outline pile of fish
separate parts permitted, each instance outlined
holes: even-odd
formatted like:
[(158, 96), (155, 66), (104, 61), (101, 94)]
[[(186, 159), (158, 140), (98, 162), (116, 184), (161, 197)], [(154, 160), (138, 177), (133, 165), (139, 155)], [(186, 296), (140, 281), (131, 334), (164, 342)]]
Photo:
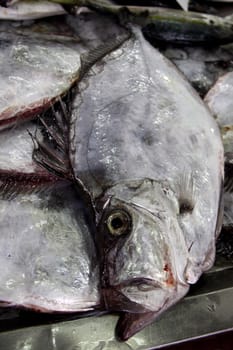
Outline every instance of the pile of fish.
[[(119, 339), (126, 340), (152, 322), (166, 310), (186, 295), (191, 284), (196, 283), (200, 276), (213, 265), (215, 258), (215, 245), (223, 224), (224, 150), (226, 159), (225, 225), (231, 225), (233, 144), (232, 139), (233, 63), (232, 59), (233, 21), (228, 17), (151, 6), (146, 8), (136, 4), (125, 5), (107, 0), (91, 1), (58, 1), (86, 7), (72, 8), (73, 14), (67, 14), (67, 8), (52, 2), (1, 1), (0, 17), (11, 21), (0, 21), (0, 61), (2, 69), (0, 75), (0, 228), (1, 232), (0, 257), (0, 299), (2, 307), (19, 307), (46, 313), (91, 313), (115, 312), (121, 314), (115, 332)], [(206, 42), (222, 44), (210, 48), (192, 47)], [(176, 1), (187, 11), (189, 1)]]

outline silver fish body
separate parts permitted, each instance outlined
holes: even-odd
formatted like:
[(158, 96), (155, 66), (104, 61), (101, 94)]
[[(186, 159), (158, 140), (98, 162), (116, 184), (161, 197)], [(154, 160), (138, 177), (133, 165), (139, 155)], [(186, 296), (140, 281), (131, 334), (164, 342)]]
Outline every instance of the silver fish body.
[(31, 123), (27, 123), (16, 128), (3, 131), (0, 138), (1, 147), (0, 158), (0, 229), (1, 233), (0, 262), (2, 267), (0, 271), (1, 280), (0, 293), (1, 306), (15, 306), (47, 312), (80, 312), (92, 310), (98, 307), (100, 302), (99, 283), (99, 266), (97, 258), (95, 245), (86, 221), (84, 207), (69, 182), (63, 181), (48, 173), (33, 161), (33, 144), (29, 132), (33, 133), (37, 127)]
[(99, 278), (98, 267), (94, 244), (86, 223), (82, 206), (75, 196), (75, 192), (69, 184), (58, 184), (41, 193), (19, 194), (12, 200), (1, 198), (0, 203), (1, 241), (0, 260), (2, 268), (0, 273), (1, 279), (0, 296), (1, 304), (5, 306), (18, 306), (46, 312), (76, 312), (92, 310), (99, 305)]
[(97, 228), (96, 240), (102, 257), (102, 290), (105, 307), (111, 310), (124, 311), (134, 314), (149, 315), (149, 321), (134, 323), (131, 315), (131, 330), (125, 326), (120, 330), (122, 339), (130, 336), (186, 294), (190, 283), (195, 283), (203, 272), (212, 266), (215, 255), (215, 241), (221, 221), (221, 190), (223, 178), (223, 149), (218, 127), (208, 110), (187, 82), (168, 61), (145, 40), (138, 29), (134, 29), (134, 36), (118, 49), (104, 59), (103, 63), (95, 66), (74, 101), (70, 137), (71, 142), (70, 157), (73, 170), (78, 182), (83, 184), (93, 201), (95, 207)]
[(72, 86), (72, 84), (79, 78), (81, 64), (80, 57), (80, 53), (75, 46), (70, 48), (66, 41), (45, 40), (43, 35), (35, 37), (31, 32), (30, 36), (23, 33), (17, 33), (21, 29), (5, 23), (0, 24), (0, 42), (1, 46), (0, 59), (1, 69), (0, 90), (1, 94), (0, 101), (0, 129), (8, 127), (21, 121), (29, 119), (45, 110)]
[(54, 21), (39, 21), (23, 24), (13, 24), (10, 22), (0, 22), (0, 43), (1, 47), (0, 58), (0, 62), (2, 69), (0, 75), (0, 130), (30, 119), (35, 118), (40, 114), (45, 111), (65, 94), (82, 75), (84, 55), (91, 50), (108, 41), (114, 40), (117, 37), (127, 32), (113, 21), (101, 15), (92, 13), (80, 15), (76, 18), (67, 15), (58, 22)]
[(229, 72), (219, 78), (215, 85), (209, 91), (205, 97), (205, 101), (209, 107), (216, 119), (220, 127), (225, 127), (233, 125), (233, 72)]

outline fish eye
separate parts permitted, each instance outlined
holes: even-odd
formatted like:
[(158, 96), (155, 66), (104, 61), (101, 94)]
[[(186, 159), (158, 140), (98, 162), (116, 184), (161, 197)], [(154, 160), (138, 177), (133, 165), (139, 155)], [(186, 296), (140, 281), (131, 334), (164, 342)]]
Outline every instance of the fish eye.
[(111, 235), (118, 236), (125, 234), (129, 232), (131, 227), (131, 223), (132, 221), (130, 215), (125, 211), (123, 210), (118, 209), (111, 211), (106, 220), (107, 229)]

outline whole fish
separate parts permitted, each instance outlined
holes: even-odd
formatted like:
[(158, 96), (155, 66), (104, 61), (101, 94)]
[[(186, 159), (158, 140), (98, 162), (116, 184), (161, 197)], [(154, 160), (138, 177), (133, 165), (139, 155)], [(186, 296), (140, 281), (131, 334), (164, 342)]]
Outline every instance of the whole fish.
[[(203, 272), (213, 265), (215, 254), (215, 240), (221, 227), (222, 215), (221, 195), (223, 178), (223, 147), (218, 127), (208, 110), (192, 88), (171, 63), (146, 41), (138, 28), (134, 28), (132, 37), (93, 67), (90, 73), (79, 86), (79, 91), (74, 100), (72, 108), (72, 115), (69, 125), (69, 155), (71, 166), (70, 173), (87, 202), (92, 205), (96, 227), (96, 241), (101, 259), (101, 284), (102, 302), (107, 310), (125, 312), (119, 322), (117, 332), (120, 339), (126, 339), (154, 320), (160, 314), (183, 297), (187, 292), (191, 283), (195, 283)], [(40, 164), (57, 173), (57, 160), (60, 154), (56, 147), (45, 154), (39, 144), (34, 156)]]

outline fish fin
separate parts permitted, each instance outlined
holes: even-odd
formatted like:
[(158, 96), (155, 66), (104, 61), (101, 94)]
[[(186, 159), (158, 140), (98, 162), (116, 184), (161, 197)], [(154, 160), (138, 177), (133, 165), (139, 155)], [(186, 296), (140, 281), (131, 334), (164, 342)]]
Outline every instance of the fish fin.
[(176, 0), (179, 5), (180, 5), (183, 10), (188, 11), (188, 8), (190, 0)]
[(123, 313), (120, 317), (117, 324), (116, 329), (116, 336), (119, 340), (124, 341), (125, 341), (154, 321), (158, 314), (157, 312), (148, 312), (144, 313)]
[(49, 173), (44, 171), (43, 172), (38, 169), (38, 173), (36, 170), (34, 173), (26, 173), (14, 171), (6, 171), (0, 170), (0, 199), (11, 200), (20, 194), (28, 194), (41, 192), (47, 189), (52, 186), (59, 181), (61, 181), (60, 179)]
[(102, 44), (86, 53), (81, 55), (81, 62), (80, 81), (82, 78), (90, 69), (95, 63), (103, 58), (108, 54), (115, 50), (119, 47), (126, 41), (130, 38), (131, 34), (128, 30), (125, 33), (111, 40), (107, 43)]
[[(73, 181), (73, 174), (69, 156), (69, 121), (70, 111), (68, 108), (68, 103), (61, 99), (53, 106), (52, 106), (49, 112), (39, 118), (42, 127), (36, 131), (35, 135), (30, 134), (31, 137), (34, 143), (33, 160), (44, 169), (58, 177)], [(68, 101), (71, 96), (67, 96)]]

